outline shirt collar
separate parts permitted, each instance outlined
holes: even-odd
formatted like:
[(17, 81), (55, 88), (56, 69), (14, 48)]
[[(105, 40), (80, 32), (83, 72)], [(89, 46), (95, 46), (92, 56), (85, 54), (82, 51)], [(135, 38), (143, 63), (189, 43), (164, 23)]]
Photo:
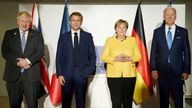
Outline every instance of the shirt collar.
[(77, 33), (78, 33), (78, 37), (80, 33), (80, 30), (77, 31), (71, 30), (72, 34)]
[[(20, 35), (22, 33), (25, 31), (23, 31), (19, 28)], [(28, 34), (29, 31), (28, 30), (26, 31), (25, 32), (25, 34)]]
[[(175, 29), (176, 25), (174, 23), (171, 27), (172, 30)], [(169, 26), (166, 24), (165, 27), (167, 31), (169, 27)]]

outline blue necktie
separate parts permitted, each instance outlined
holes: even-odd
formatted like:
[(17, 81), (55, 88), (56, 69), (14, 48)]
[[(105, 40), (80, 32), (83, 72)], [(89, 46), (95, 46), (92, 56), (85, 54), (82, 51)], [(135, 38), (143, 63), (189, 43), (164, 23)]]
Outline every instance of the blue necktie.
[(172, 41), (172, 34), (170, 26), (168, 29), (167, 36), (167, 42), (169, 50), (171, 49)]
[[(22, 52), (24, 53), (26, 42), (25, 36), (25, 32), (22, 32), (21, 45), (22, 43)], [(23, 73), (24, 72), (24, 68), (22, 68), (20, 72)]]
[[(172, 41), (172, 34), (170, 26), (168, 29), (167, 36), (167, 42), (169, 50), (171, 49)], [(168, 63), (170, 63), (170, 54), (168, 57)]]

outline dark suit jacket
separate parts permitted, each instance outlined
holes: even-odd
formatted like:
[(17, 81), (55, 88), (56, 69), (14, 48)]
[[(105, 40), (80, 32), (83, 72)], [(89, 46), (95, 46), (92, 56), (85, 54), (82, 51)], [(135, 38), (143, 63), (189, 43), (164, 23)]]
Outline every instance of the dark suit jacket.
[(188, 73), (190, 73), (190, 61), (191, 57), (190, 52), (190, 47), (188, 38), (188, 34), (187, 29), (180, 27), (176, 25), (175, 34), (173, 42), (170, 50), (169, 51), (166, 39), (165, 26), (162, 26), (154, 30), (152, 45), (151, 50), (151, 55), (150, 59), (151, 71), (156, 70), (159, 72), (159, 76), (166, 77), (168, 76), (168, 69), (167, 71), (168, 65), (168, 56), (170, 56), (170, 66), (173, 74), (171, 75), (175, 75), (181, 77), (181, 75), (183, 72)]
[(44, 48), (44, 43), (42, 35), (38, 32), (31, 29), (29, 29), (28, 37), (27, 40), (24, 53), (22, 53), (21, 42), (19, 30), (17, 27), (16, 29), (14, 29), (6, 31), (4, 37), (2, 45), (2, 55), (3, 57), (6, 61), (5, 70), (3, 79), (8, 82), (11, 82), (16, 81), (16, 80), (19, 76), (21, 69), (21, 67), (17, 66), (17, 58), (28, 58), (28, 59), (31, 63), (32, 64), (30, 68), (25, 70), (24, 73), (26, 81), (40, 81), (40, 66), (39, 62), (41, 57), (43, 56)]
[[(72, 77), (74, 70), (73, 49), (73, 45), (72, 40), (71, 31), (61, 35), (58, 42), (56, 58), (56, 70), (57, 76), (59, 76), (63, 75), (65, 79), (66, 80), (70, 80)], [(80, 32), (80, 36), (78, 48), (78, 55), (77, 59), (78, 63), (77, 69), (78, 67), (80, 74), (82, 77), (83, 78), (87, 78), (94, 69), (95, 67), (96, 62), (96, 58), (95, 49), (92, 36), (91, 34), (81, 30)]]

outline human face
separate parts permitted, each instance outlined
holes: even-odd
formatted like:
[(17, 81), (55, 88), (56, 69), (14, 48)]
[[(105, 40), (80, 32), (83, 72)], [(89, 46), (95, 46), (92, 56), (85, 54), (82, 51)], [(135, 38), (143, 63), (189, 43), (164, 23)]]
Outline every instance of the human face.
[(17, 23), (19, 27), (22, 31), (27, 31), (30, 27), (31, 22), (29, 18), (25, 16), (21, 16), (17, 21)]
[(77, 16), (73, 15), (70, 20), (71, 29), (75, 31), (79, 30), (82, 24), (82, 21), (80, 16)]
[(175, 22), (176, 18), (176, 14), (174, 10), (171, 8), (167, 9), (164, 11), (164, 19), (165, 21), (168, 26), (172, 26)]
[(122, 23), (122, 24), (117, 25), (117, 27), (115, 29), (116, 33), (119, 38), (122, 38), (126, 36), (127, 29), (126, 25)]

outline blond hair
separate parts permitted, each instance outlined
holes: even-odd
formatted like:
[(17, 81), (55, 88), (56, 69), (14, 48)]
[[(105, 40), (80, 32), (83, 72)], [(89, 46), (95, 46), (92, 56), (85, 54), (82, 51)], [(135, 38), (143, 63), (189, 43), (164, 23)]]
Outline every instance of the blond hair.
[(28, 17), (29, 20), (32, 21), (32, 16), (26, 11), (21, 11), (23, 12), (19, 12), (17, 15), (16, 21), (17, 20), (18, 20), (22, 17), (24, 17), (22, 16)]
[(115, 24), (114, 29), (116, 29), (116, 27), (122, 24), (124, 24), (128, 30), (128, 26), (129, 26), (127, 21), (122, 19), (118, 19), (120, 20), (117, 20)]

